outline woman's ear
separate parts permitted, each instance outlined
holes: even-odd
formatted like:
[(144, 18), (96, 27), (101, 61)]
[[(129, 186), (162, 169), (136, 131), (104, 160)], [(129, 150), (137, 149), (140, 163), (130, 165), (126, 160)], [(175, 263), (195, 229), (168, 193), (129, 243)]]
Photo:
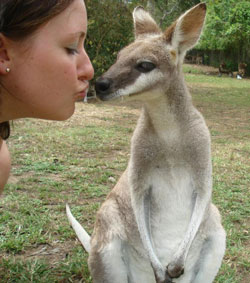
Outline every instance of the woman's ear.
[(1, 33), (0, 34), (0, 75), (3, 75), (8, 73), (10, 69), (10, 60), (8, 54), (8, 41), (5, 36)]

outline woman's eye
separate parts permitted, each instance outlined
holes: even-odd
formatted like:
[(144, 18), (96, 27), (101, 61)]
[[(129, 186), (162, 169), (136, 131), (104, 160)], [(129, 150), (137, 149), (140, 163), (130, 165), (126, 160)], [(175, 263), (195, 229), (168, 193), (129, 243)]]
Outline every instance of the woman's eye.
[(71, 55), (74, 55), (79, 54), (78, 50), (74, 48), (68, 48), (70, 47), (66, 48), (67, 53)]
[(156, 65), (154, 63), (146, 61), (143, 61), (136, 65), (136, 69), (140, 72), (142, 73), (146, 73), (151, 71), (156, 68)]

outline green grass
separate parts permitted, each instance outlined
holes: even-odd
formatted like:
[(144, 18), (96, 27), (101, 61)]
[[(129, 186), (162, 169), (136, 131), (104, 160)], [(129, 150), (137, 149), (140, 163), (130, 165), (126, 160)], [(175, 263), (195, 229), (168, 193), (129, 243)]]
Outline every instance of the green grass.
[[(129, 157), (129, 149), (130, 139), (139, 114), (139, 109), (136, 103), (110, 104), (88, 104), (78, 103), (75, 115), (70, 120), (63, 122), (55, 122), (27, 119), (16, 121), (8, 142), (12, 157), (12, 171), (10, 180), (0, 201), (0, 282), (80, 282), (92, 282), (87, 267), (87, 255), (81, 247), (68, 223), (65, 213), (65, 202), (70, 203), (74, 215), (86, 228), (92, 234), (96, 212), (126, 167)], [(243, 283), (250, 282), (249, 270), (250, 246), (249, 240), (250, 208), (249, 204), (250, 164), (250, 80), (238, 80), (225, 77), (207, 76), (189, 68), (186, 77), (195, 105), (204, 115), (212, 135), (212, 146), (214, 177), (213, 201), (219, 208), (227, 235), (227, 248), (223, 263), (215, 282), (220, 283)]]

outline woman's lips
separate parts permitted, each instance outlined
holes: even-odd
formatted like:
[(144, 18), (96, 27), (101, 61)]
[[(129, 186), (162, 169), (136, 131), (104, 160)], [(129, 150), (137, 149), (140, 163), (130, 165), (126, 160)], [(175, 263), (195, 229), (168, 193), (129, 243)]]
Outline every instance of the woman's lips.
[(86, 88), (81, 91), (77, 93), (77, 98), (82, 98), (83, 100), (86, 96), (89, 88), (88, 87)]
[(77, 96), (80, 98), (83, 98), (84, 99), (87, 94), (87, 91), (81, 91), (83, 92), (79, 92)]

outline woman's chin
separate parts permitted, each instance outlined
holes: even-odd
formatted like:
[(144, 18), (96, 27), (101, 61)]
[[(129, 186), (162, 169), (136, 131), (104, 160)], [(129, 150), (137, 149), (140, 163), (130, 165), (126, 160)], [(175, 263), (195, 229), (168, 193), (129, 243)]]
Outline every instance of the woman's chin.
[(34, 115), (33, 118), (44, 119), (49, 120), (60, 121), (64, 121), (68, 119), (74, 114), (75, 110), (75, 105), (71, 106), (73, 107), (63, 108), (58, 108), (57, 111), (55, 111), (48, 113), (48, 112), (41, 115)]
[(70, 109), (67, 111), (60, 113), (60, 115), (58, 115), (58, 117), (53, 120), (64, 121), (68, 119), (73, 115), (75, 111), (75, 107), (71, 108), (73, 109)]

